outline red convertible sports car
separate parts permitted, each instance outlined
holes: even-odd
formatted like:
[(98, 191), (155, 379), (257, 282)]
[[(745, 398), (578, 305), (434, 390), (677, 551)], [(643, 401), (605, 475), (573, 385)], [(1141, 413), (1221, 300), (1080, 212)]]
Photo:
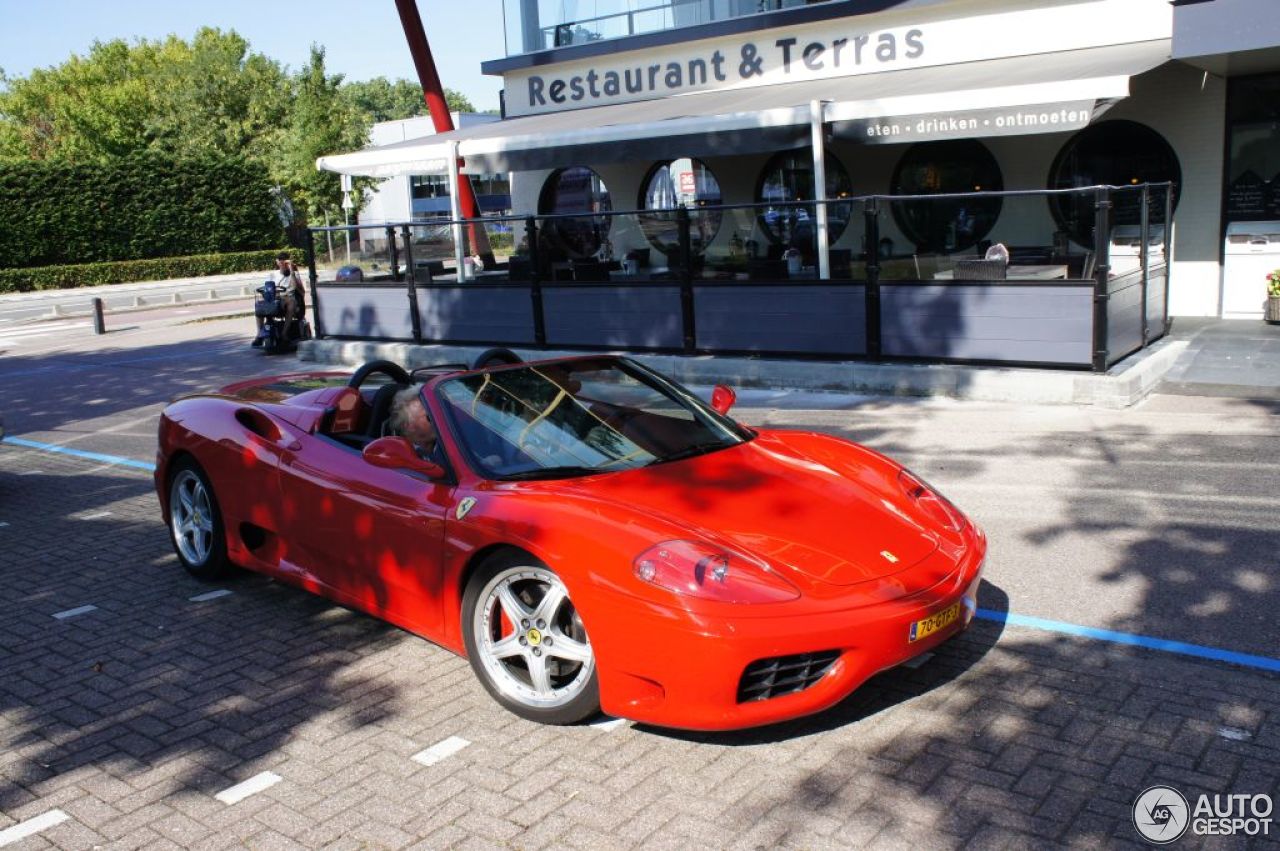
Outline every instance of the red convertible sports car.
[[(727, 416), (735, 394), (717, 386), (710, 406), (659, 374), (625, 357), (587, 356), (523, 363), (504, 349), (482, 355), (480, 367), (442, 366), (408, 372), (387, 360), (367, 363), (353, 374), (307, 373), (248, 381), (170, 404), (161, 417), (156, 485), (179, 560), (195, 576), (212, 577), (232, 565), (266, 573), (403, 627), (465, 656), (492, 697), (520, 716), (553, 724), (575, 723), (598, 711), (673, 728), (728, 729), (772, 723), (829, 708), (876, 673), (926, 652), (966, 627), (973, 615), (986, 546), (984, 534), (945, 498), (899, 464), (863, 446), (820, 433), (745, 428)], [(415, 443), (395, 433), (405, 403), (424, 405), (438, 438)]]

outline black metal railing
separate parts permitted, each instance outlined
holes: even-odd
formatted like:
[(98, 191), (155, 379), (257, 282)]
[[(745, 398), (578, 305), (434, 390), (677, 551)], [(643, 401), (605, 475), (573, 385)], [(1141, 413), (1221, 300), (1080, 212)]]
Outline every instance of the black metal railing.
[[(1118, 187), (843, 198), (827, 201), (831, 249), (822, 257), (817, 249), (815, 201), (489, 217), (465, 221), (437, 220), (311, 229), (307, 242), (316, 332), (321, 336), (437, 343), (486, 343), (558, 348), (624, 348), (651, 351), (1025, 364), (1102, 371), (1166, 333), (1173, 187), (1168, 183)], [(1083, 194), (1091, 201), (1093, 222), (1074, 221), (1065, 233), (1047, 212), (1046, 199)], [(985, 248), (997, 240), (1006, 245), (1007, 263), (985, 262)], [(940, 251), (922, 252), (921, 244), (943, 245)], [(986, 210), (987, 219), (975, 222), (974, 209)]]

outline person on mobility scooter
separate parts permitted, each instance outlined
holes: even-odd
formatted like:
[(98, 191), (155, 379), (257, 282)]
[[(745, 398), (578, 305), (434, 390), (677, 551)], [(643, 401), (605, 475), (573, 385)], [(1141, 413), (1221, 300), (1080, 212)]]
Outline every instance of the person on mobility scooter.
[(282, 252), (276, 257), (277, 273), (258, 288), (255, 303), (255, 319), (259, 328), (251, 346), (263, 348), (267, 354), (294, 350), (298, 341), (310, 338), (310, 330), (304, 318), (305, 302), (301, 279), (288, 252)]

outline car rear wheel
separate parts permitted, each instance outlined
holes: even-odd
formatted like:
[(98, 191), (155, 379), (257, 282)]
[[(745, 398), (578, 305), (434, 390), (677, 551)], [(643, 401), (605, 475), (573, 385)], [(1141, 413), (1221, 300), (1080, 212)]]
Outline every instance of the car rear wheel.
[(562, 581), (554, 572), (527, 555), (512, 553), (493, 558), (480, 567), (466, 588), (462, 607), (464, 639), (471, 664), (486, 689), (506, 708), (527, 719), (554, 725), (574, 724), (600, 711), (594, 654), (585, 629)]
[(211, 486), (204, 471), (193, 460), (184, 460), (177, 463), (171, 479), (169, 494), (170, 532), (175, 551), (184, 568), (193, 575), (203, 579), (215, 578), (224, 574), (228, 567), (225, 537), (220, 511)]

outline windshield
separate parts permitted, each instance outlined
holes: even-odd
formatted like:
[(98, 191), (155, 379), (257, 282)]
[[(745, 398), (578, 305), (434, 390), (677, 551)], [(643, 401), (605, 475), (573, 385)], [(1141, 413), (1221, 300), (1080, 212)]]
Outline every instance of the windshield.
[(441, 381), (438, 391), (465, 452), (483, 476), (498, 479), (557, 478), (629, 469), (689, 457), (745, 442), (750, 433), (708, 408), (689, 393), (635, 363), (612, 357), (496, 370)]

